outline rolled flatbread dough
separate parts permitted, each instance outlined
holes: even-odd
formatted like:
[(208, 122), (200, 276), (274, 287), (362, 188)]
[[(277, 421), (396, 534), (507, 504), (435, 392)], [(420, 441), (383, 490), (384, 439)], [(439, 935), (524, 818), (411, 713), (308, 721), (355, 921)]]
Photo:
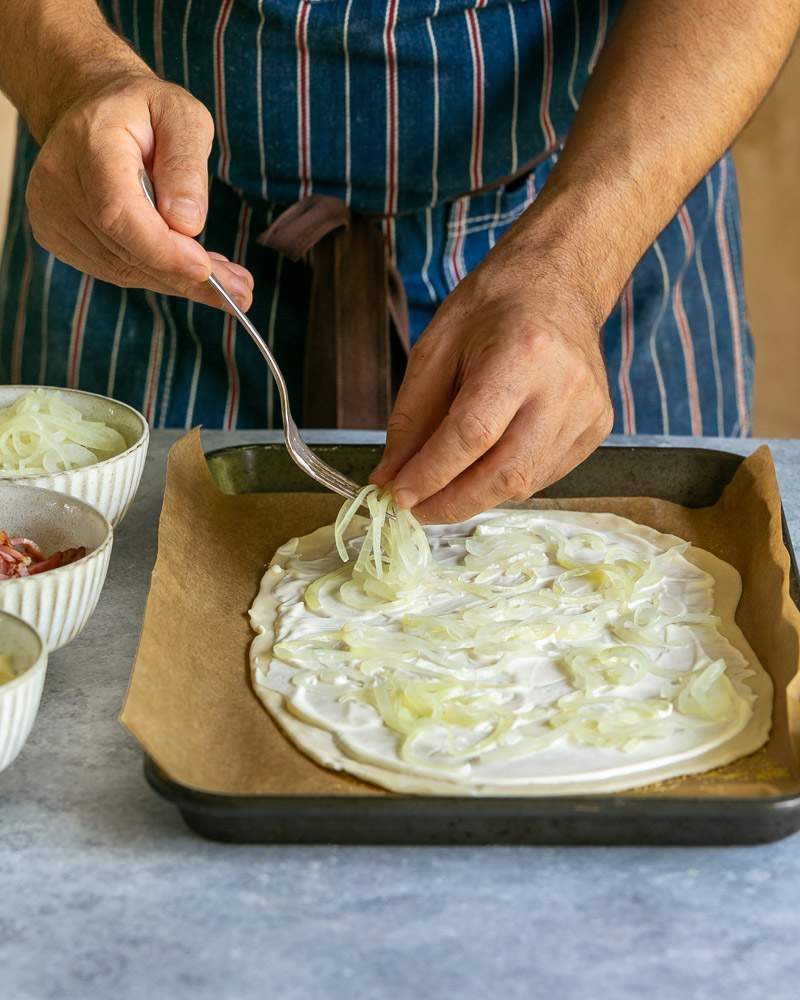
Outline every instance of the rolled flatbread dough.
[[(322, 766), (344, 771), (395, 792), (428, 795), (496, 795), (533, 796), (612, 792), (719, 767), (762, 747), (771, 726), (772, 683), (734, 619), (742, 588), (737, 570), (705, 550), (690, 546), (674, 558), (682, 562), (683, 592), (679, 583), (671, 582), (672, 593), (692, 608), (693, 585), (707, 573), (713, 578), (713, 612), (720, 620), (719, 626), (702, 634), (708, 656), (725, 659), (726, 673), (742, 697), (739, 715), (722, 725), (695, 726), (664, 739), (643, 739), (632, 749), (578, 745), (565, 738), (521, 760), (483, 763), (480, 758), (445, 769), (399, 758), (400, 739), (369, 704), (343, 705), (337, 700), (342, 689), (330, 684), (295, 685), (297, 670), (274, 653), (275, 642), (336, 628), (342, 621), (312, 614), (303, 604), (303, 590), (310, 581), (341, 566), (331, 525), (283, 545), (275, 553), (249, 614), (256, 635), (250, 650), (251, 675), (255, 693), (290, 740), (302, 751)], [(513, 511), (515, 516), (527, 514), (531, 525), (550, 525), (563, 534), (595, 533), (611, 544), (626, 544), (643, 553), (666, 553), (683, 540), (615, 515), (554, 511)], [(457, 526), (426, 529), (436, 559), (473, 532), (475, 527), (512, 512), (494, 510)], [(527, 670), (537, 695), (546, 701), (548, 689), (561, 695), (570, 689), (537, 649), (538, 665)], [(348, 546), (355, 547), (367, 528), (367, 519), (358, 517), (347, 530)], [(657, 697), (658, 679), (650, 677), (642, 696)], [(388, 636), (398, 623), (382, 621)]]

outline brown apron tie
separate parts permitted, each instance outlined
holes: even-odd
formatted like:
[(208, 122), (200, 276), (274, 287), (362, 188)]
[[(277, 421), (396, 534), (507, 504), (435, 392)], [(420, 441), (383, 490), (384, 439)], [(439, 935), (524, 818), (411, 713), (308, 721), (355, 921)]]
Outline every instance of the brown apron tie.
[(295, 261), (306, 256), (313, 270), (306, 343), (303, 422), (305, 426), (385, 429), (395, 393), (401, 380), (409, 345), (407, 305), (402, 280), (388, 256), (379, 221), (354, 213), (341, 199), (312, 194), (286, 209), (258, 240)]

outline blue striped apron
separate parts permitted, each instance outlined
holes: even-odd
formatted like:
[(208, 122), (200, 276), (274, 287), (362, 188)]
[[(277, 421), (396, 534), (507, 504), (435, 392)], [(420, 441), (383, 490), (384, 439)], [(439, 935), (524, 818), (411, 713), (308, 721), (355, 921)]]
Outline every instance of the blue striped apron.
[[(257, 239), (287, 206), (310, 194), (341, 198), (357, 212), (383, 216), (388, 251), (401, 276), (408, 301), (411, 338), (418, 336), (445, 297), (535, 198), (550, 172), (622, 0), (170, 0), (103, 0), (106, 17), (160, 75), (187, 88), (213, 112), (217, 133), (211, 159), (210, 210), (202, 242), (251, 268), (256, 280), (252, 318), (267, 336), (287, 374), (295, 406), (301, 407), (304, 342), (311, 269), (263, 245)], [(24, 188), (37, 148), (23, 127), (19, 133), (9, 222), (0, 274), (0, 381), (73, 386), (116, 396), (140, 407), (155, 426), (273, 427), (281, 421), (273, 385), (253, 345), (228, 315), (184, 300), (101, 283), (59, 262), (35, 245), (24, 210)], [(617, 432), (745, 435), (750, 427), (752, 348), (743, 299), (737, 196), (732, 164), (728, 154), (703, 179), (637, 266), (602, 332)], [(498, 183), (531, 163), (537, 164), (509, 184)]]

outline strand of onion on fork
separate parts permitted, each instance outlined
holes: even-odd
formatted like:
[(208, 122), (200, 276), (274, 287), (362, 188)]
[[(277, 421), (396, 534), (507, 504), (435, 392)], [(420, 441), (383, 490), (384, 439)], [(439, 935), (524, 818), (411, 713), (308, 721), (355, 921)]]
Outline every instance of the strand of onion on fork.
[(56, 551), (48, 557), (36, 543), (25, 537), (10, 537), (7, 532), (0, 529), (0, 580), (24, 577), (37, 574), (69, 564), (86, 556), (86, 550), (84, 546)]

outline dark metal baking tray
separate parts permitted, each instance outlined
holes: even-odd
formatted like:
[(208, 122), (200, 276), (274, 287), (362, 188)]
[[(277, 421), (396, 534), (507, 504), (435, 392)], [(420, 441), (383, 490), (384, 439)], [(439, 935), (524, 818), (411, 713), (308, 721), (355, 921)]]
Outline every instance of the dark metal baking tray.
[[(146, 779), (157, 793), (176, 805), (188, 826), (202, 836), (219, 841), (246, 843), (444, 844), (622, 844), (729, 845), (774, 841), (800, 830), (800, 796), (725, 797), (610, 795), (537, 798), (385, 796), (225, 796), (194, 790), (168, 779), (148, 757), (145, 762)], [(741, 455), (706, 449), (637, 447), (602, 447), (566, 477), (540, 494), (551, 498), (652, 495), (694, 508), (715, 503), (743, 460)], [(206, 457), (218, 486), (227, 493), (309, 491), (316, 487), (295, 467), (282, 446), (264, 444), (219, 449)], [(365, 482), (380, 453), (379, 447), (363, 445), (315, 446), (322, 457), (358, 482)], [(791, 595), (800, 606), (800, 578), (784, 517), (784, 539), (791, 558)]]

